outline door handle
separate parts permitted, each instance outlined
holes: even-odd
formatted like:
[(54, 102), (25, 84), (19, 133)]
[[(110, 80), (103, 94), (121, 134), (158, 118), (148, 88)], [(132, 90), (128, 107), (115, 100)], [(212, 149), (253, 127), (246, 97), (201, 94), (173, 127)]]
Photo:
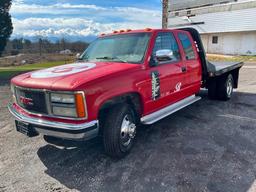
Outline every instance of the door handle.
[(181, 69), (183, 73), (187, 71), (187, 68), (186, 67), (182, 67)]

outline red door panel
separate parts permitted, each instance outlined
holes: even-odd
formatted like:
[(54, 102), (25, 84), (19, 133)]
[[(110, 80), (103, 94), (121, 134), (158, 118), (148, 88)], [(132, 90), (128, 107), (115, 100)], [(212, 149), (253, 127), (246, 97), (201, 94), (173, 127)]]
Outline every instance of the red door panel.
[(155, 57), (156, 51), (166, 49), (172, 50), (174, 54), (174, 60), (164, 61), (158, 62), (158, 65), (154, 67), (151, 67), (146, 71), (150, 78), (150, 81), (148, 81), (146, 86), (151, 86), (152, 93), (150, 98), (146, 98), (145, 107), (145, 112), (150, 113), (156, 111), (164, 107), (174, 103), (184, 98), (183, 93), (184, 78), (184, 74), (182, 71), (182, 67), (184, 67), (177, 42), (174, 36), (171, 32), (159, 32), (155, 40), (155, 45), (153, 50), (152, 57)]
[(193, 40), (189, 34), (190, 33), (184, 32), (178, 32), (178, 38), (180, 42), (180, 46), (182, 47), (182, 52), (183, 62), (186, 69), (186, 71), (184, 74), (184, 95), (189, 96), (199, 92), (201, 85), (201, 74), (202, 72), (200, 59), (198, 57), (197, 51), (194, 43)]

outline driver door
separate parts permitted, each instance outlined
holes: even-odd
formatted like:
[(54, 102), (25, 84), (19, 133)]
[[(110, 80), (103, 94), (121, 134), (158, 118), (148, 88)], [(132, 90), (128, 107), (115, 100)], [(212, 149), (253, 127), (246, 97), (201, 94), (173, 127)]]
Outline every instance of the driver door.
[(182, 99), (183, 99), (182, 94), (183, 87), (184, 81), (184, 76), (182, 70), (184, 66), (177, 41), (173, 33), (171, 32), (159, 32), (156, 37), (155, 42), (154, 48), (152, 53), (152, 57), (157, 60), (157, 52), (165, 51), (168, 50), (172, 52), (171, 58), (163, 60), (157, 61), (158, 65), (150, 68), (152, 88), (152, 98), (148, 106), (150, 111), (156, 111), (162, 108), (172, 104)]

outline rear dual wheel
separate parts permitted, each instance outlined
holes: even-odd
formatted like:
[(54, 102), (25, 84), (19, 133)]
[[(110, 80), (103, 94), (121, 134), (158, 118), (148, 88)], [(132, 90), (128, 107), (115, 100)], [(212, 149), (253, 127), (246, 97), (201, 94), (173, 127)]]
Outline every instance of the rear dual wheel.
[(233, 95), (234, 83), (233, 77), (232, 74), (230, 74), (225, 78), (224, 78), (222, 82), (219, 84), (218, 89), (218, 98), (221, 100), (226, 101), (230, 99), (231, 99), (232, 95)]
[(121, 158), (128, 154), (130, 151), (133, 145), (136, 134), (136, 120), (135, 113), (133, 109), (130, 105), (126, 104), (120, 104), (119, 106), (115, 106), (109, 110), (104, 124), (103, 131), (103, 137), (105, 152), (110, 156), (114, 158)]
[(210, 99), (217, 99), (225, 101), (226, 101), (232, 98), (234, 87), (234, 80), (232, 74), (229, 74), (229, 75), (216, 80), (212, 80), (209, 84), (208, 91), (208, 95)]

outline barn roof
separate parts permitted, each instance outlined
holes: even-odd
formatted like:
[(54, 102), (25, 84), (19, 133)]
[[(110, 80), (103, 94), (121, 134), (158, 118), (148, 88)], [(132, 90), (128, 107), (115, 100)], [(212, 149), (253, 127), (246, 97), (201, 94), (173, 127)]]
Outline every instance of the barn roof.
[[(248, 5), (240, 4), (242, 9), (238, 9), (234, 4), (228, 9), (227, 8), (228, 5), (218, 5), (219, 9), (216, 9), (216, 7), (207, 7), (199, 9), (194, 9), (196, 10), (191, 9), (189, 13), (189, 17), (187, 16), (173, 16), (174, 13), (170, 13), (168, 28), (176, 28), (193, 27), (197, 29), (201, 34), (208, 33), (216, 33), (231, 32), (252, 31), (256, 31), (256, 5), (256, 1), (250, 1)], [(187, 14), (187, 9), (186, 12)], [(183, 13), (185, 12), (180, 12)]]

